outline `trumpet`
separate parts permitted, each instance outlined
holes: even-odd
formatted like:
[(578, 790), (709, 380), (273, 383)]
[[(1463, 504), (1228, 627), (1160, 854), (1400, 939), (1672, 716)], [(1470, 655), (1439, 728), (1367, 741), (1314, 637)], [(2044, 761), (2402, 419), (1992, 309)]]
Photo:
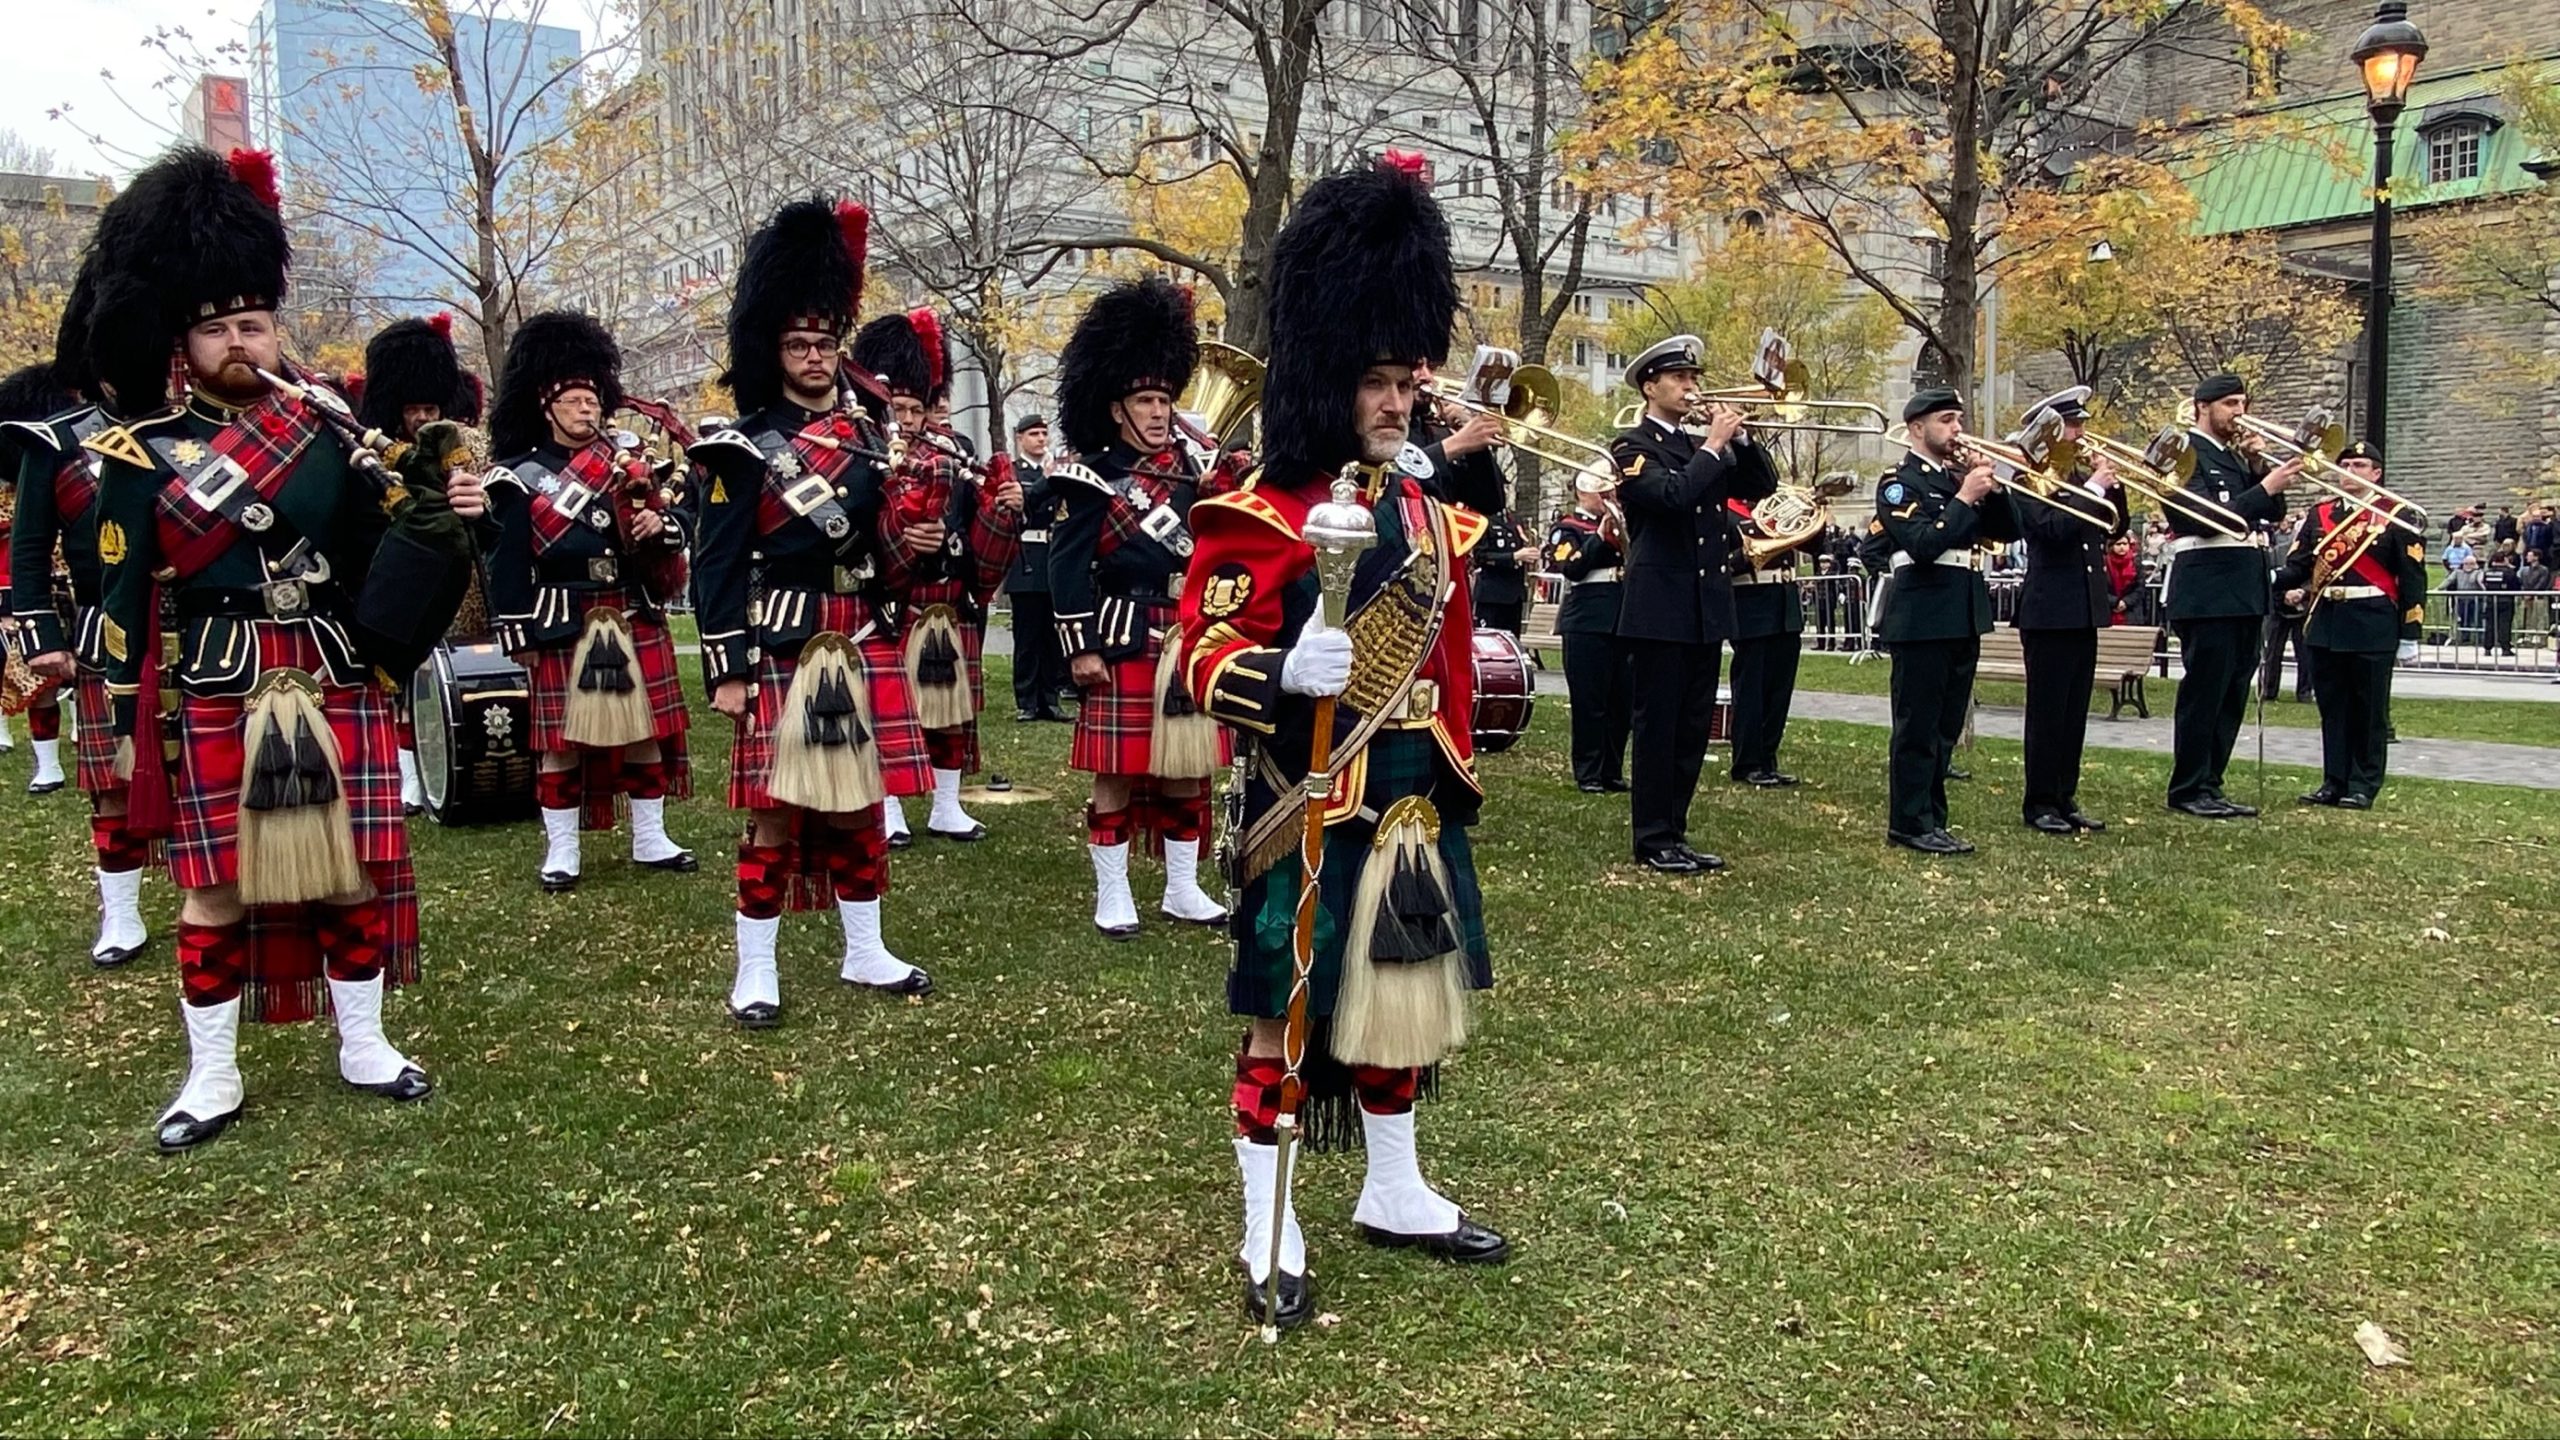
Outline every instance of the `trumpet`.
[(1509, 373), (1509, 396), (1499, 408), (1464, 394), (1464, 383), (1435, 378), (1427, 393), (1444, 406), (1490, 416), (1502, 422), (1503, 442), (1515, 450), (1579, 471), (1596, 463), (1613, 464), (1609, 450), (1554, 428), (1553, 422), (1561, 403), (1560, 382), (1548, 367), (1527, 363)]
[(2174, 512), (2226, 538), (2246, 538), (2250, 528), (2247, 520), (2219, 502), (2185, 488), (2195, 469), (2195, 456), (2182, 427), (2164, 427), (2143, 450), (2092, 432), (2083, 434), (2078, 443), (2084, 449), (2112, 464), (2126, 489), (2145, 498), (2163, 512)]
[(2246, 413), (2237, 420), (2244, 434), (2255, 436), (2281, 460), (2300, 460), (2303, 480), (2314, 489), (2354, 509), (2373, 513), (2381, 520), (2414, 538), (2424, 538), (2429, 517), (2423, 507), (2380, 484), (2367, 482), (2337, 464), (2336, 457), (2345, 447), (2345, 433), (2325, 407), (2314, 407), (2299, 426), (2288, 430)]

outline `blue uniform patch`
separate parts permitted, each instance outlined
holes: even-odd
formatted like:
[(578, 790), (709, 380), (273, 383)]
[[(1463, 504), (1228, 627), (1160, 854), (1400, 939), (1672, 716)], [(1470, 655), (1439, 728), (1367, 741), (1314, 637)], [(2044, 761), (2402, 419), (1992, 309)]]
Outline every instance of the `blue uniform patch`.
[(1885, 489), (1882, 496), (1884, 503), (1890, 506), (1897, 506), (1903, 503), (1906, 495), (1905, 485), (1897, 481), (1889, 484)]

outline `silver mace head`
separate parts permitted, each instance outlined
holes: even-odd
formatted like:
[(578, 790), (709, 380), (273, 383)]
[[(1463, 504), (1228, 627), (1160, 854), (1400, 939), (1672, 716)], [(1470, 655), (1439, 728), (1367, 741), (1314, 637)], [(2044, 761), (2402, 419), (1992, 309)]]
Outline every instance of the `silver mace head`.
[(1337, 478), (1332, 481), (1330, 498), (1311, 506), (1301, 532), (1315, 548), (1322, 593), (1325, 625), (1339, 629), (1342, 625), (1353, 573), (1361, 556), (1378, 542), (1375, 516), (1364, 501), (1362, 487), (1357, 478)]

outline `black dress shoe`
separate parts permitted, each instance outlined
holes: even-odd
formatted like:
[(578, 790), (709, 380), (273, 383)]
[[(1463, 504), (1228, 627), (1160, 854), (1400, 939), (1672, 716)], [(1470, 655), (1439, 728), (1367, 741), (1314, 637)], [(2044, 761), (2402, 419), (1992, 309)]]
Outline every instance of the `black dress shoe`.
[(398, 1102), (405, 1103), (423, 1100), (433, 1092), (433, 1083), (424, 1071), (413, 1065), (404, 1067), (392, 1081), (375, 1084), (348, 1083), (352, 1088)]
[(1003, 793), (1012, 791), (1013, 784), (1007, 775), (1000, 771), (992, 771), (986, 783), (986, 789), (993, 793)]
[(1977, 848), (1973, 842), (1954, 835), (1943, 827), (1934, 832), (1935, 838), (1948, 848), (1942, 852), (1949, 854), (1973, 854)]
[(1720, 857), (1712, 853), (1697, 851), (1683, 841), (1674, 848), (1695, 862), (1703, 873), (1721, 873), (1728, 868), (1727, 863)]
[(1448, 1232), (1414, 1235), (1384, 1230), (1364, 1224), (1358, 1227), (1368, 1242), (1383, 1248), (1421, 1250), (1459, 1264), (1500, 1264), (1509, 1258), (1509, 1244), (1504, 1236), (1469, 1220), (1462, 1214), (1456, 1227)]
[(1623, 779), (1608, 779), (1601, 782), (1601, 788), (1608, 793), (1626, 793), (1630, 788), (1629, 784)]
[(2342, 794), (2334, 803), (2337, 808), (2362, 811), (2371, 809), (2373, 804), (2371, 797), (2353, 793)]
[(1135, 939), (1141, 932), (1141, 926), (1138, 922), (1125, 925), (1115, 926), (1104, 926), (1097, 924), (1097, 930), (1105, 939), (1117, 942), (1123, 942)]
[(894, 851), (911, 848), (916, 842), (914, 833), (911, 829), (894, 833), (888, 840), (888, 847)]
[(1045, 718), (1040, 712), (1032, 709), (1018, 709), (1014, 718), (1016, 723), (1034, 723)]
[(2332, 786), (2324, 785), (2314, 790), (2297, 796), (2297, 803), (2306, 806), (2333, 806), (2338, 804), (2341, 798), (2342, 792)]
[(2201, 797), (2193, 799), (2169, 802), (2168, 809), (2202, 819), (2215, 820), (2234, 818), (2234, 814), (2224, 803), (2209, 797)]
[(404, 803), (402, 808), (404, 818), (414, 818), (424, 813), (426, 807), (422, 804)]
[(181, 1112), (170, 1116), (161, 1122), (156, 1131), (156, 1143), (162, 1153), (173, 1153), (194, 1148), (215, 1139), (227, 1129), (243, 1112), (240, 1106), (230, 1111), (202, 1120)]
[(130, 947), (110, 947), (104, 951), (93, 952), (91, 958), (94, 967), (100, 969), (113, 969), (125, 966), (143, 954), (149, 948), (147, 939), (143, 943)]
[(1637, 855), (1637, 862), (1648, 869), (1660, 873), (1676, 875), (1697, 875), (1704, 870), (1698, 858), (1682, 849), (1675, 847)]
[(545, 871), (540, 876), (541, 890), (546, 894), (565, 894), (573, 891), (578, 887), (580, 876), (565, 872)]
[(950, 830), (928, 827), (928, 832), (936, 838), (961, 843), (974, 843), (985, 839), (988, 832), (983, 823), (974, 823), (968, 830)]
[(632, 863), (639, 868), (670, 873), (688, 874), (697, 872), (700, 868), (698, 858), (691, 851), (680, 851), (674, 855), (655, 860), (636, 860)]
[(47, 795), (62, 790), (67, 782), (60, 780), (41, 782), (30, 781), (26, 793), (31, 796)]
[(1607, 793), (1606, 788), (1601, 782), (1593, 781), (1578, 782), (1578, 788), (1582, 794), (1598, 794)]
[[(1277, 1329), (1286, 1330), (1302, 1326), (1315, 1316), (1311, 1276), (1284, 1271), (1278, 1275), (1278, 1309), (1273, 1321)], [(1258, 1324), (1264, 1321), (1268, 1286), (1254, 1283), (1248, 1274), (1244, 1284), (1244, 1308), (1248, 1318)]]
[(2076, 835), (2077, 828), (2064, 816), (2048, 811), (2026, 817), (2025, 825), (2043, 834), (2067, 837)]
[(1887, 837), (1889, 844), (1932, 855), (1952, 855), (1966, 853), (1972, 848), (1968, 843), (1960, 841), (1943, 831), (1934, 830), (1916, 835), (1889, 831)]
[(2225, 818), (2248, 818), (2257, 816), (2260, 812), (2256, 807), (2238, 802), (2216, 795), (2212, 801), (2225, 812)]
[(781, 1010), (779, 1004), (757, 1001), (742, 1007), (730, 1007), (731, 1017), (745, 1030), (762, 1030), (774, 1028), (780, 1024)]
[(1970, 770), (1957, 767), (1949, 766), (1945, 773), (1945, 778), (1954, 781), (1971, 781), (1974, 777)]
[(1770, 769), (1762, 769), (1736, 776), (1737, 781), (1759, 788), (1777, 788), (1799, 784), (1798, 777)]
[(2075, 807), (2068, 812), (2064, 817), (2075, 829), (2095, 833), (2103, 833), (2106, 828), (2105, 824)]
[(929, 973), (919, 967), (911, 967), (909, 974), (897, 982), (881, 984), (846, 979), (841, 982), (852, 988), (896, 996), (928, 996), (934, 993), (934, 985)]

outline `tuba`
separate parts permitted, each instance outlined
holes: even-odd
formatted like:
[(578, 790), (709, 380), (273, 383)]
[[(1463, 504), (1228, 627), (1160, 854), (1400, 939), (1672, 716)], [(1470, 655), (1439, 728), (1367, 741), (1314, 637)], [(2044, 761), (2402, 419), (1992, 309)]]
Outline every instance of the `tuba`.
[(1263, 362), (1235, 346), (1207, 341), (1200, 346), (1198, 364), (1189, 389), (1176, 405), (1177, 414), (1198, 415), (1205, 435), (1191, 437), (1212, 452), (1237, 439), (1249, 439), (1249, 425), (1260, 407), (1265, 369)]

